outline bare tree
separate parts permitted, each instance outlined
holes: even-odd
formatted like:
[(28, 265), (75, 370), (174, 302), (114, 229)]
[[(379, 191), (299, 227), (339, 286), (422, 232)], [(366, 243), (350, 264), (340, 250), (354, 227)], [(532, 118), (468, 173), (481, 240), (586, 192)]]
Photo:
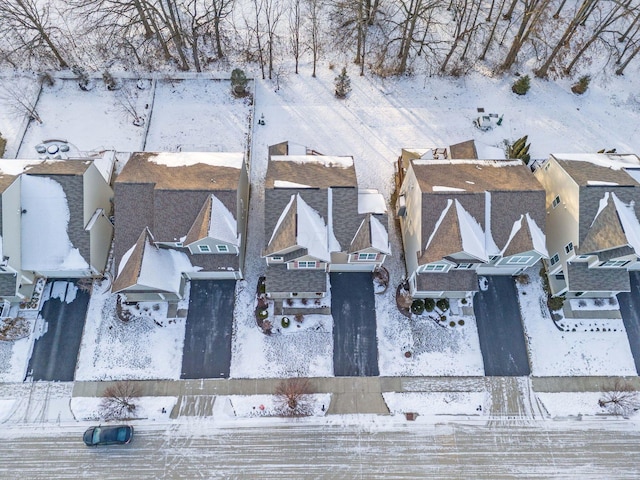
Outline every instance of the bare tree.
[(466, 39), (468, 39), (464, 50), (460, 58), (463, 60), (469, 47), (473, 34), (479, 26), (477, 21), (480, 10), (480, 1), (470, 0), (451, 0), (451, 9), (453, 13), (453, 22), (455, 26), (453, 40), (450, 48), (441, 65), (440, 70), (441, 74), (445, 72), (448, 64), (459, 44)]
[(122, 420), (131, 418), (136, 409), (136, 403), (140, 396), (140, 390), (135, 383), (128, 381), (120, 381), (106, 388), (104, 392), (100, 405), (100, 409), (102, 417), (107, 420)]
[(599, 18), (591, 31), (589, 38), (583, 42), (581, 46), (576, 53), (573, 58), (564, 70), (565, 74), (569, 75), (576, 64), (586, 51), (597, 41), (602, 39), (602, 35), (620, 19), (628, 13), (627, 9), (632, 0), (626, 0), (622, 3), (617, 3), (617, 2), (610, 6), (610, 10), (606, 14)]
[(289, 11), (289, 21), (290, 43), (291, 49), (295, 62), (295, 74), (299, 74), (299, 60), (301, 53), (302, 44), (301, 39), (301, 26), (302, 22), (301, 11), (301, 0), (292, 0), (292, 4)]
[(508, 53), (504, 60), (500, 66), (500, 70), (505, 71), (509, 69), (515, 62), (518, 54), (525, 43), (531, 34), (537, 27), (543, 17), (550, 0), (521, 0), (523, 5), (523, 12), (518, 30), (515, 35)]
[(640, 408), (640, 398), (632, 386), (622, 380), (617, 379), (611, 387), (611, 388), (603, 392), (603, 396), (598, 402), (599, 406), (606, 409), (611, 413), (617, 415), (629, 415)]
[(316, 77), (316, 69), (320, 54), (320, 18), (321, 0), (306, 0), (306, 13), (309, 19), (308, 26), (309, 32), (308, 36), (309, 38), (309, 45), (312, 55), (312, 77)]
[(535, 72), (536, 77), (541, 78), (546, 78), (550, 67), (558, 54), (563, 47), (567, 46), (575, 33), (578, 26), (584, 22), (593, 10), (593, 8), (598, 1), (599, 0), (583, 0), (582, 4), (579, 7), (569, 23), (563, 34), (558, 41), (545, 61)]
[(121, 89), (117, 91), (116, 100), (121, 108), (127, 115), (131, 116), (133, 125), (138, 126), (143, 126), (145, 122), (145, 117), (139, 110), (137, 103), (137, 96), (134, 92), (128, 85), (124, 85)]
[(282, 415), (293, 417), (312, 415), (312, 406), (309, 401), (309, 396), (312, 392), (311, 384), (307, 378), (294, 377), (280, 381), (276, 388), (275, 394), (277, 403), (279, 404)]
[(221, 24), (230, 14), (232, 12), (235, 0), (209, 0), (213, 17), (213, 32), (217, 55), (219, 59), (225, 56), (222, 49), (222, 35)]
[(44, 48), (52, 54), (61, 68), (68, 68), (68, 63), (57, 43), (56, 35), (60, 34), (60, 29), (55, 27), (51, 15), (51, 2), (47, 0), (40, 1), (36, 0), (1, 0), (0, 5), (0, 22), (2, 29), (13, 34), (14, 38), (19, 41), (23, 50), (23, 55), (27, 52), (31, 53)]
[(31, 120), (33, 120), (41, 124), (44, 123), (36, 109), (36, 100), (30, 96), (28, 91), (7, 84), (0, 87), (0, 100), (13, 115), (17, 117), (21, 117), (25, 115)]

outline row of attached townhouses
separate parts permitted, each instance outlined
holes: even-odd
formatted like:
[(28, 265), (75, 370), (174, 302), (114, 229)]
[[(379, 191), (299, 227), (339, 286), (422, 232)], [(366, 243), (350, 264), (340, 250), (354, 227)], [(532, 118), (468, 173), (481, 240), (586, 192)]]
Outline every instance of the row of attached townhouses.
[[(248, 158), (242, 153), (132, 153), (119, 175), (114, 173), (115, 155), (109, 151), (82, 158), (35, 160), (0, 160), (0, 299), (6, 304), (29, 301), (37, 278), (111, 277), (112, 292), (120, 294), (125, 302), (164, 301), (174, 303), (185, 297), (185, 284), (191, 279), (244, 279), (250, 187)], [(607, 154), (555, 154), (532, 170), (518, 160), (506, 160), (500, 150), (469, 141), (443, 148), (402, 150), (398, 163), (394, 212), (400, 226), (409, 288), (413, 298), (466, 297), (479, 289), (479, 275), (516, 275), (544, 261), (553, 295), (604, 297), (631, 290), (628, 271), (639, 269), (640, 237), (640, 159), (635, 155)], [(269, 147), (264, 202), (264, 247), (261, 254), (267, 266), (264, 290), (273, 299), (325, 297), (330, 286), (328, 272), (375, 271), (392, 252), (389, 241), (386, 201), (377, 191), (358, 185), (353, 157), (330, 156), (287, 142)], [(108, 259), (113, 258), (113, 267), (107, 272)]]

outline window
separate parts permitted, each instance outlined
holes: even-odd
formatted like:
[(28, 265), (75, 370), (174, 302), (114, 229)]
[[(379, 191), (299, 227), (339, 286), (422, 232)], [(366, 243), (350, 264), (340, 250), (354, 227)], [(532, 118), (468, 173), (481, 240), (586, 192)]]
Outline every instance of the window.
[(279, 262), (283, 261), (283, 257), (281, 256), (272, 256), (270, 261)]
[(183, 247), (183, 242), (176, 242), (175, 245), (175, 247)]
[(494, 263), (500, 259), (500, 255), (492, 255), (489, 257), (490, 263)]
[(221, 253), (225, 253), (229, 252), (229, 247), (226, 245), (216, 245), (217, 252)]
[(199, 251), (202, 253), (210, 253), (211, 251), (211, 250), (209, 245), (198, 245)]
[(454, 268), (459, 269), (471, 269), (473, 266), (473, 264), (469, 263), (462, 263), (464, 264), (459, 264)]
[(580, 255), (576, 258), (581, 259), (586, 259), (590, 257), (590, 255)]
[(302, 261), (298, 262), (298, 268), (303, 269), (312, 269), (316, 268), (316, 262), (314, 261)]
[(530, 256), (513, 256), (507, 260), (508, 265), (509, 264), (525, 264), (529, 263), (532, 259), (534, 257)]
[(360, 261), (374, 261), (378, 258), (376, 253), (359, 253), (358, 256), (357, 260)]
[(551, 164), (549, 161), (546, 166), (544, 168), (545, 171), (548, 171), (551, 165)]
[(560, 204), (560, 197), (558, 196), (556, 196), (553, 201), (552, 203), (552, 207), (555, 208)]
[(564, 247), (566, 253), (569, 254), (574, 249), (573, 244), (574, 243), (570, 242)]
[(424, 271), (427, 272), (440, 272), (445, 271), (446, 267), (446, 265), (440, 264), (429, 264), (424, 267)]
[(555, 253), (550, 259), (550, 263), (552, 266), (559, 262), (559, 254)]
[(630, 262), (623, 260), (608, 260), (610, 261), (603, 262), (600, 267), (621, 267), (625, 265)]

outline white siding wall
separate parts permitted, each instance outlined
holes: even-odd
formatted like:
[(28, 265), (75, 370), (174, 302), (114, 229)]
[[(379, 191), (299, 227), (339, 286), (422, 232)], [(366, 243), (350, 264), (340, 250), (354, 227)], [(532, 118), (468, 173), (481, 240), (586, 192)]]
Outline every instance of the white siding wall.
[(417, 258), (417, 252), (421, 250), (421, 239), (422, 199), (422, 193), (419, 187), (418, 182), (412, 167), (410, 166), (406, 174), (400, 193), (405, 195), (406, 203), (406, 216), (400, 218), (400, 222), (405, 256), (406, 267), (409, 275), (417, 270), (418, 265)]

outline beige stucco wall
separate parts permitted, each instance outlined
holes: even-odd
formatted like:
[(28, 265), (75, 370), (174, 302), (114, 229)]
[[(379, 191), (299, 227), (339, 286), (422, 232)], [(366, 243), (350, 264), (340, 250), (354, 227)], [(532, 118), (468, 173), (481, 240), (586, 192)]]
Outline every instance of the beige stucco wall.
[[(537, 169), (534, 175), (546, 190), (546, 209), (547, 213), (546, 234), (546, 242), (549, 258), (553, 257), (557, 252), (561, 261), (550, 268), (550, 273), (554, 274), (564, 267), (568, 259), (573, 257), (578, 244), (579, 186), (560, 166), (552, 156), (548, 161), (550, 167), (546, 169), (547, 164)], [(564, 246), (573, 241), (574, 250), (566, 255)], [(553, 209), (552, 203), (556, 195), (560, 195), (560, 204)]]
[(85, 226), (90, 221), (97, 209), (102, 209), (104, 215), (98, 218), (90, 232), (90, 252), (91, 258), (89, 262), (95, 273), (103, 272), (106, 266), (107, 259), (111, 245), (113, 234), (113, 227), (108, 219), (112, 212), (112, 207), (113, 191), (93, 162), (85, 172), (83, 179), (83, 192), (84, 200), (83, 213)]
[(418, 265), (417, 256), (417, 252), (421, 250), (421, 235), (422, 203), (422, 193), (420, 189), (412, 165), (408, 170), (400, 190), (400, 195), (405, 195), (406, 209), (407, 213), (405, 217), (399, 217), (407, 271), (409, 275), (417, 270)]

